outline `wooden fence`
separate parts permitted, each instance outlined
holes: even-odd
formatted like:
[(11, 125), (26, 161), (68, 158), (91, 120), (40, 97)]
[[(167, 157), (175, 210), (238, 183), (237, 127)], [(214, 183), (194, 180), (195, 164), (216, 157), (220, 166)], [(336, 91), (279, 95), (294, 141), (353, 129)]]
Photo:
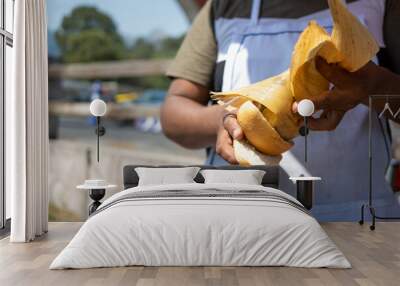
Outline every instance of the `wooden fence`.
[[(134, 104), (125, 104), (107, 103), (107, 112), (105, 118), (120, 120), (133, 119), (141, 117), (159, 117), (159, 106), (150, 106)], [(81, 103), (66, 102), (54, 101), (49, 103), (49, 113), (52, 115), (59, 116), (86, 117), (90, 115), (89, 108), (89, 103)]]
[(128, 60), (104, 62), (87, 63), (65, 64), (49, 64), (49, 79), (55, 79), (59, 78), (68, 79), (107, 79), (145, 76), (158, 75), (164, 74), (171, 61), (166, 59), (154, 59), (150, 60)]

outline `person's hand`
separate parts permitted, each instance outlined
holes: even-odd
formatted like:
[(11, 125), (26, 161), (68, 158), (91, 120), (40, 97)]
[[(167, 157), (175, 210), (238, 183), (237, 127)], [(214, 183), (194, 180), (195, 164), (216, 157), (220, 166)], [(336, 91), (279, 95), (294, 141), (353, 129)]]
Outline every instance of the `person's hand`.
[(334, 86), (331, 90), (325, 92), (318, 96), (311, 98), (317, 110), (322, 109), (331, 109), (345, 111), (345, 112), (355, 107), (366, 100), (371, 93), (375, 86), (374, 86), (376, 74), (379, 68), (376, 64), (371, 61), (355, 72), (350, 72), (335, 64), (328, 64), (325, 60), (320, 57), (317, 57), (316, 62), (316, 67), (320, 74)]
[(237, 121), (236, 116), (236, 112), (232, 111), (228, 112), (226, 110), (222, 117), (221, 124), (218, 131), (216, 145), (216, 152), (225, 160), (232, 164), (239, 164), (235, 157), (233, 147), (233, 139), (239, 140), (243, 139), (244, 135), (242, 130)]
[(310, 117), (308, 121), (308, 128), (312, 130), (319, 131), (331, 131), (336, 129), (336, 128), (340, 123), (345, 114), (345, 111), (335, 110), (331, 110), (325, 109), (322, 113), (319, 118)]
[[(327, 131), (334, 130), (339, 124), (346, 112), (361, 103), (365, 103), (368, 99), (368, 96), (373, 93), (375, 86), (376, 79), (375, 75), (380, 68), (372, 62), (370, 62), (360, 69), (354, 72), (350, 72), (342, 68), (336, 64), (328, 64), (322, 57), (317, 57), (316, 62), (316, 68), (324, 78), (333, 84), (333, 88), (319, 95), (312, 98), (316, 110), (324, 110), (319, 118), (310, 118), (309, 123), (309, 128), (313, 130), (323, 130)], [(296, 102), (293, 107), (294, 111), (298, 110)]]

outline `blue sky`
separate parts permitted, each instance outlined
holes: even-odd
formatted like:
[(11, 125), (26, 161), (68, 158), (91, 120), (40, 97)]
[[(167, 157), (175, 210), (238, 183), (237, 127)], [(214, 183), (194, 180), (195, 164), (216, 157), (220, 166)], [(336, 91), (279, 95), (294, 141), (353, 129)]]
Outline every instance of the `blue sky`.
[(151, 37), (158, 33), (173, 36), (180, 36), (187, 30), (189, 23), (183, 11), (176, 0), (47, 0), (48, 27), (50, 31), (55, 31), (59, 26), (62, 20), (63, 16), (70, 13), (74, 7), (82, 5), (88, 5), (95, 6), (112, 17), (117, 25), (119, 31), (128, 41), (141, 36), (147, 37)]

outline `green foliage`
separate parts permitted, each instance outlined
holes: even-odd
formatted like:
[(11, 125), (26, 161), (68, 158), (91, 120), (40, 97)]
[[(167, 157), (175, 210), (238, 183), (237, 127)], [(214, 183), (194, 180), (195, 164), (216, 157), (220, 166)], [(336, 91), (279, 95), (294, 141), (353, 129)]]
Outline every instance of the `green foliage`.
[(153, 57), (155, 50), (155, 49), (154, 45), (145, 39), (144, 38), (140, 38), (135, 41), (135, 42), (129, 53), (129, 57), (135, 59), (149, 59)]
[(174, 57), (184, 37), (172, 38), (165, 38), (158, 42), (152, 42), (144, 38), (140, 38), (135, 41), (131, 48), (127, 48), (118, 32), (115, 24), (110, 16), (100, 11), (94, 7), (85, 6), (81, 6), (76, 8), (68, 15), (64, 17), (61, 25), (55, 33), (55, 38), (60, 49), (63, 62), (69, 63), (76, 62), (89, 62), (113, 60), (117, 60), (130, 58), (137, 59), (166, 58), (170, 58)]
[(132, 86), (139, 87), (139, 89), (164, 89), (164, 90), (168, 89), (170, 82), (169, 78), (163, 75), (155, 75), (153, 76), (148, 76), (138, 77), (126, 79), (121, 79), (120, 78), (119, 83)]
[(159, 76), (151, 76), (143, 77), (139, 79), (139, 84), (144, 88), (149, 88), (162, 89), (167, 90), (169, 86), (170, 82), (170, 80), (165, 76), (161, 75)]
[(129, 52), (129, 58), (140, 59), (163, 58), (173, 58), (182, 43), (183, 37), (179, 37), (175, 38), (163, 38), (160, 42), (154, 43), (144, 38), (140, 38), (136, 40)]
[(68, 50), (63, 53), (63, 60), (70, 63), (73, 62), (89, 62), (107, 60), (117, 60), (123, 58), (123, 47), (115, 44), (117, 43), (102, 30), (91, 29), (93, 30), (85, 30), (78, 34), (73, 34), (68, 37), (65, 41), (65, 45)]
[(173, 58), (178, 50), (183, 40), (183, 36), (175, 38), (165, 38), (161, 41), (160, 46), (160, 47), (156, 52), (154, 56), (158, 58)]
[(124, 58), (125, 47), (122, 39), (117, 30), (116, 26), (113, 21), (109, 16), (93, 7), (82, 6), (74, 9), (71, 14), (64, 17), (61, 25), (55, 34), (57, 42), (60, 48), (63, 62), (90, 62), (108, 60), (116, 60)]
[[(70, 14), (65, 16), (60, 26), (55, 33), (55, 38), (61, 53), (61, 60), (65, 63), (107, 61), (129, 59), (136, 59), (173, 58), (182, 43), (183, 37), (171, 38), (165, 38), (158, 41), (151, 41), (145, 38), (139, 38), (130, 46), (126, 46), (112, 18), (94, 7), (86, 6), (81, 6), (75, 8)], [(169, 84), (169, 79), (162, 75), (157, 76), (150, 76), (128, 79), (122, 79), (123, 82), (144, 88), (153, 88), (166, 89)]]

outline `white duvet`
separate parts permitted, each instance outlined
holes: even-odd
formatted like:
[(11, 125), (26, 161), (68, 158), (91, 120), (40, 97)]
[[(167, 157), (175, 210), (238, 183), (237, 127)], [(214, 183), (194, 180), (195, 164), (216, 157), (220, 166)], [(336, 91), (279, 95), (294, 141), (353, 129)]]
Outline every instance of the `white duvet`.
[[(105, 201), (100, 207), (98, 213), (88, 219), (68, 245), (51, 264), (50, 269), (108, 267), (135, 265), (156, 266), (270, 266), (315, 267), (349, 268), (350, 264), (313, 217), (295, 206), (300, 203), (290, 196), (276, 189), (251, 185), (211, 184), (193, 184), (136, 187), (116, 194)], [(124, 199), (139, 192), (166, 192), (175, 190), (205, 193), (209, 191), (217, 192), (262, 191), (271, 195), (272, 199), (242, 196), (212, 197), (179, 196), (154, 198)], [(286, 203), (278, 197), (284, 198), (294, 204)]]

